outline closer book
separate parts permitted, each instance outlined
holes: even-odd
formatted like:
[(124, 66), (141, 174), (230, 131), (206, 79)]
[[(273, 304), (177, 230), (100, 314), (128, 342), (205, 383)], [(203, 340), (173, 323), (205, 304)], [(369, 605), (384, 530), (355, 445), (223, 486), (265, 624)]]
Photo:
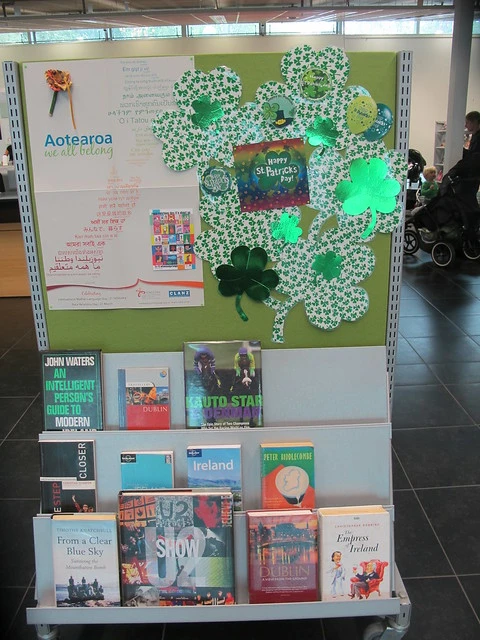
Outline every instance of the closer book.
[(58, 351), (42, 352), (41, 357), (42, 381), (42, 390), (44, 406), (44, 430), (60, 431), (65, 430), (103, 430), (103, 415), (101, 353), (98, 349), (93, 351)]
[(165, 451), (125, 451), (120, 454), (121, 486), (122, 490), (164, 489), (173, 488), (174, 482), (174, 453), (172, 449)]
[(95, 457), (95, 440), (40, 440), (40, 475), (41, 509), (42, 513), (56, 513), (77, 511), (86, 513), (96, 511), (96, 480)]
[(312, 442), (299, 442), (287, 443), (278, 442), (260, 444), (261, 452), (261, 487), (262, 509), (285, 509), (294, 507), (315, 508), (314, 446)]
[(391, 516), (388, 510), (378, 505), (359, 506), (318, 509), (320, 548), (320, 592), (322, 600), (341, 600), (390, 598), (392, 590), (391, 579)]
[(248, 543), (248, 568), (249, 600), (251, 604), (313, 601), (318, 600), (318, 577), (317, 516), (314, 511), (303, 509), (288, 510), (247, 511)]
[(120, 593), (118, 543), (117, 516), (113, 513), (88, 513), (52, 515), (53, 568), (56, 600), (57, 607), (108, 607), (121, 605)]
[(130, 430), (143, 430), (170, 429), (170, 395), (169, 372), (168, 367), (144, 368), (132, 368), (118, 369), (119, 428)]
[(234, 511), (242, 511), (242, 481), (241, 448), (240, 443), (230, 445), (193, 445), (187, 447), (187, 483), (189, 488), (210, 488), (217, 489), (221, 487), (228, 487), (232, 491), (234, 503)]
[(257, 341), (220, 341), (198, 343), (188, 342), (184, 344), (184, 365), (186, 424), (187, 428), (246, 428), (263, 426), (263, 405), (261, 355), (261, 344)]
[(231, 492), (211, 491), (202, 492), (189, 489), (157, 492), (121, 492), (119, 497), (122, 591), (124, 606), (215, 605), (233, 604), (235, 600), (233, 549), (233, 498)]

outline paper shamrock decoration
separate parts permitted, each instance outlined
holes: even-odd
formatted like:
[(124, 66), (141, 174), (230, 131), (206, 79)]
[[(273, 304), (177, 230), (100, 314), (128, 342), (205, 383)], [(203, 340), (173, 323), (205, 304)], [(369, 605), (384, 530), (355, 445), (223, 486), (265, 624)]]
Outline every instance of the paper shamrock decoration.
[(258, 247), (251, 249), (245, 246), (239, 246), (231, 252), (231, 265), (226, 264), (219, 266), (216, 270), (217, 277), (220, 281), (218, 288), (220, 293), (224, 296), (236, 296), (236, 309), (242, 320), (247, 321), (247, 317), (240, 305), (241, 296), (244, 293), (253, 300), (264, 301), (270, 296), (270, 292), (278, 283), (278, 276), (273, 269), (264, 270), (268, 262), (268, 257), (264, 249)]

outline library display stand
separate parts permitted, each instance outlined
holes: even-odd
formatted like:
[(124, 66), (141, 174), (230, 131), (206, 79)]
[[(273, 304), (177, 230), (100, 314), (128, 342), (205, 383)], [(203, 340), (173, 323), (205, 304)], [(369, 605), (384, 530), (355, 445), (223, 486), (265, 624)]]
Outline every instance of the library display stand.
[[(96, 442), (98, 511), (116, 511), (120, 479), (120, 452), (124, 450), (169, 448), (175, 451), (175, 487), (186, 485), (186, 449), (188, 445), (240, 443), (242, 447), (244, 503), (246, 509), (260, 508), (260, 443), (311, 439), (315, 448), (316, 507), (379, 504), (389, 507), (394, 522), (391, 456), (391, 425), (390, 410), (397, 331), (403, 240), (403, 229), (392, 233), (385, 344), (374, 346), (352, 346), (325, 348), (268, 349), (265, 343), (262, 349), (264, 413), (265, 427), (257, 429), (184, 429), (183, 357), (181, 352), (103, 353), (105, 430), (84, 435)], [(58, 625), (79, 624), (193, 623), (355, 617), (373, 617), (377, 619), (364, 630), (364, 640), (384, 640), (403, 637), (408, 631), (411, 605), (392, 553), (391, 564), (394, 568), (390, 598), (342, 602), (317, 602), (249, 605), (248, 600), (246, 515), (242, 512), (234, 514), (234, 556), (237, 605), (229, 607), (168, 607), (56, 608), (52, 563), (51, 520), (47, 514), (35, 517), (33, 522), (36, 565), (36, 607), (27, 609), (27, 622), (35, 626), (39, 640), (52, 640), (60, 635)], [(118, 431), (117, 368), (160, 365), (171, 367), (172, 428), (168, 431)], [(49, 349), (44, 296), (39, 277), (39, 267), (28, 176), (17, 67), (16, 63), (6, 62), (4, 68), (13, 140), (17, 162), (17, 175), (39, 350)], [(411, 64), (411, 53), (402, 51), (397, 57), (396, 148), (407, 155)], [(66, 440), (78, 438), (78, 432), (55, 432), (55, 438)], [(51, 438), (53, 432), (43, 432), (39, 440)], [(364, 460), (375, 462), (365, 466)]]

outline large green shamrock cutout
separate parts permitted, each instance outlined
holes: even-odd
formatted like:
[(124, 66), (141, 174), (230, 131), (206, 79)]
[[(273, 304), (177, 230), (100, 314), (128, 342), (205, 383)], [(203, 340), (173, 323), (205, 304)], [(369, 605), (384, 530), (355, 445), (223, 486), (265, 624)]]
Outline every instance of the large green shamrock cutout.
[(264, 270), (268, 260), (267, 254), (263, 248), (257, 247), (250, 250), (247, 246), (239, 246), (232, 251), (231, 256), (232, 265), (225, 264), (219, 266), (216, 270), (216, 276), (220, 280), (218, 290), (225, 297), (236, 295), (236, 311), (242, 319), (247, 322), (248, 318), (240, 305), (241, 296), (245, 292), (247, 296), (256, 301), (265, 301), (270, 295), (270, 290), (276, 287), (279, 281), (277, 273), (273, 269)]
[(330, 281), (334, 278), (340, 275), (342, 268), (342, 257), (338, 255), (333, 251), (328, 251), (324, 254), (317, 255), (311, 267), (317, 272), (317, 276), (322, 274), (327, 281)]
[(306, 136), (310, 145), (313, 146), (330, 147), (334, 146), (336, 140), (339, 134), (331, 118), (327, 118), (317, 117), (312, 126), (306, 128)]
[(224, 114), (221, 103), (217, 100), (211, 102), (208, 96), (203, 95), (199, 99), (192, 102), (192, 108), (196, 111), (191, 117), (192, 122), (197, 125), (202, 129), (207, 129), (213, 123), (222, 118)]
[(284, 212), (281, 216), (279, 220), (272, 223), (271, 228), (272, 237), (276, 240), (280, 240), (284, 239), (287, 242), (295, 244), (302, 233), (302, 229), (297, 226), (299, 221), (297, 216)]
[(387, 179), (388, 166), (384, 161), (378, 158), (372, 158), (369, 162), (362, 158), (357, 158), (350, 164), (350, 173), (351, 181), (343, 180), (336, 187), (335, 194), (343, 204), (343, 210), (346, 214), (354, 216), (362, 214), (369, 208), (371, 213), (370, 223), (361, 235), (362, 238), (367, 238), (374, 229), (377, 218), (377, 212), (390, 213), (396, 208), (396, 197), (400, 190), (400, 184), (394, 179)]

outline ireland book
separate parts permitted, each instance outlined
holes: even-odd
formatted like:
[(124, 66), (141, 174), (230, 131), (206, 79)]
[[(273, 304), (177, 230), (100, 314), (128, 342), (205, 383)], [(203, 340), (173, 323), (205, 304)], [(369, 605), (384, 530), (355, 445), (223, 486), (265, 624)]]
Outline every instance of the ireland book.
[(188, 489), (158, 492), (121, 492), (119, 496), (119, 508), (121, 555), (122, 599), (124, 606), (219, 605), (233, 604), (235, 600), (233, 550), (233, 498), (231, 492), (217, 491), (202, 492)]
[(96, 511), (96, 480), (95, 457), (95, 440), (40, 440), (40, 475), (41, 513), (62, 513), (75, 511), (85, 513)]
[(127, 368), (118, 370), (119, 425), (119, 429), (136, 430), (170, 429), (170, 398), (169, 371), (168, 367), (158, 367), (156, 368)]
[(390, 598), (392, 590), (391, 579), (391, 517), (389, 511), (378, 505), (352, 507), (318, 508), (320, 547), (320, 598), (325, 601), (340, 600), (346, 601), (368, 599)]
[(246, 428), (263, 426), (263, 402), (262, 389), (261, 346), (258, 341), (218, 341), (220, 342), (184, 343), (185, 406), (186, 410), (186, 427), (191, 428)]
[(173, 488), (174, 482), (174, 454), (173, 450), (160, 450), (156, 451), (125, 451), (120, 454), (121, 486), (122, 490), (165, 489)]
[(249, 600), (251, 604), (314, 601), (318, 600), (318, 579), (317, 516), (314, 511), (304, 509), (290, 510), (247, 511), (248, 541), (248, 572)]
[(242, 511), (242, 478), (241, 455), (241, 444), (226, 445), (193, 445), (187, 447), (187, 483), (190, 488), (213, 488), (228, 487), (232, 491), (234, 503), (234, 511)]
[(57, 607), (112, 607), (121, 605), (119, 571), (117, 516), (113, 513), (104, 513), (80, 514), (61, 514), (52, 516), (53, 569)]
[(42, 378), (42, 388), (44, 408), (44, 430), (60, 431), (71, 430), (103, 430), (103, 422), (101, 353), (98, 349), (94, 351), (57, 351), (43, 352), (41, 356)]
[(267, 443), (261, 444), (261, 488), (262, 508), (266, 509), (311, 508), (315, 508), (314, 447), (312, 442), (303, 442), (281, 443)]

